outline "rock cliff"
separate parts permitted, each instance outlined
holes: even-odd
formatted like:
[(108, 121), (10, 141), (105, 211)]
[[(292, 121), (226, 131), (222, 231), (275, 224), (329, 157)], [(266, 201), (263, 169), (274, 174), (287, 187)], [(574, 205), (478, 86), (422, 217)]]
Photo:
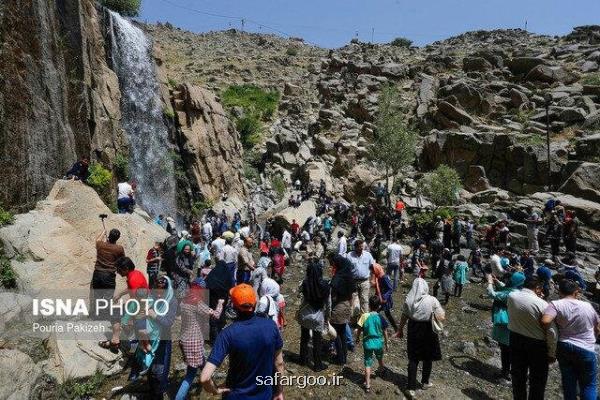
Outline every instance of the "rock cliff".
[(0, 179), (2, 186), (0, 202), (22, 210), (29, 208), (38, 200), (47, 195), (55, 180), (63, 174), (78, 157), (89, 155), (110, 164), (117, 150), (125, 145), (119, 122), (120, 116), (119, 104), (120, 93), (116, 75), (107, 67), (101, 18), (93, 0), (64, 0), (53, 2), (38, 0), (26, 0), (18, 2), (3, 2), (0, 20), (1, 55), (0, 60)]

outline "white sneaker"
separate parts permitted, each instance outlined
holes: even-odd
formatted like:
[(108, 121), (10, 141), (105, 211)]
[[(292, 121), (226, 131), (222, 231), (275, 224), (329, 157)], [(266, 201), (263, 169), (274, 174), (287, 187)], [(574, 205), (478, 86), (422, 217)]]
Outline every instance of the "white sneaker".
[(405, 393), (406, 396), (410, 399), (415, 399), (416, 393), (414, 390), (407, 390)]
[(427, 384), (422, 384), (422, 389), (425, 390), (429, 389), (429, 388), (433, 387), (433, 384), (431, 383), (425, 383)]

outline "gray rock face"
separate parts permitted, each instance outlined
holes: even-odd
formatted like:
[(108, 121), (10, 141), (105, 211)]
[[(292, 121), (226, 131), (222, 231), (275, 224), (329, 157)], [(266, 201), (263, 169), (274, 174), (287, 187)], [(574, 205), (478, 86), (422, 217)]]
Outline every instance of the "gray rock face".
[(202, 193), (205, 199), (216, 201), (223, 191), (242, 196), (246, 193), (245, 185), (241, 173), (242, 148), (239, 140), (239, 136), (215, 95), (209, 90), (188, 84), (180, 85), (178, 90), (173, 92), (173, 99), (178, 125), (180, 152), (186, 166), (186, 172), (192, 177), (191, 184), (194, 191)]
[(69, 0), (62, 2), (60, 11), (57, 3), (38, 0), (28, 0), (23, 2), (9, 2), (0, 18), (0, 34), (3, 38), (2, 56), (0, 62), (0, 180), (5, 190), (0, 190), (0, 202), (23, 210), (33, 205), (35, 201), (47, 195), (55, 179), (62, 176), (76, 159), (84, 155), (100, 159), (110, 165), (117, 149), (126, 147), (120, 127), (120, 93), (116, 76), (107, 65), (101, 19), (92, 0)]
[(600, 203), (600, 164), (584, 162), (580, 165), (559, 189), (558, 191), (595, 202)]
[(37, 380), (41, 375), (42, 371), (29, 356), (17, 350), (11, 349), (0, 349), (0, 398), (6, 400), (17, 400), (28, 399)]
[(462, 125), (469, 125), (473, 123), (473, 118), (465, 111), (445, 101), (438, 102), (438, 111), (442, 113), (442, 115), (453, 121), (454, 121)]

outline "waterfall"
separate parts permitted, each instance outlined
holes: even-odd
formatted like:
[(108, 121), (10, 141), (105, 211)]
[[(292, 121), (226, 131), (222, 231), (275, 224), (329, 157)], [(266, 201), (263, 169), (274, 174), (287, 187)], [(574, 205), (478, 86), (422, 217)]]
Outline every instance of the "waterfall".
[(113, 67), (118, 76), (122, 96), (121, 101), (122, 122), (129, 144), (129, 169), (131, 178), (137, 182), (136, 202), (152, 216), (161, 215), (176, 217), (175, 173), (174, 163), (170, 155), (170, 146), (167, 128), (164, 123), (159, 84), (156, 77), (156, 68), (152, 55), (152, 44), (143, 31), (115, 12), (110, 11)]

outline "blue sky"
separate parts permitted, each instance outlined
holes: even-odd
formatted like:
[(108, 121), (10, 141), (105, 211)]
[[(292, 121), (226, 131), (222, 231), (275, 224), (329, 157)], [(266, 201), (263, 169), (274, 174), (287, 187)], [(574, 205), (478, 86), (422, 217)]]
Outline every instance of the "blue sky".
[(143, 0), (140, 19), (149, 22), (170, 22), (174, 25), (195, 32), (202, 32), (241, 27), (241, 19), (245, 19), (245, 30), (301, 37), (311, 43), (330, 48), (340, 47), (356, 36), (363, 41), (388, 42), (395, 37), (403, 36), (413, 40), (415, 44), (422, 45), (471, 30), (505, 28), (524, 28), (527, 20), (527, 29), (531, 32), (554, 35), (565, 35), (575, 26), (589, 24), (600, 24), (600, 0), (368, 0), (305, 0), (299, 1), (267, 0)]

